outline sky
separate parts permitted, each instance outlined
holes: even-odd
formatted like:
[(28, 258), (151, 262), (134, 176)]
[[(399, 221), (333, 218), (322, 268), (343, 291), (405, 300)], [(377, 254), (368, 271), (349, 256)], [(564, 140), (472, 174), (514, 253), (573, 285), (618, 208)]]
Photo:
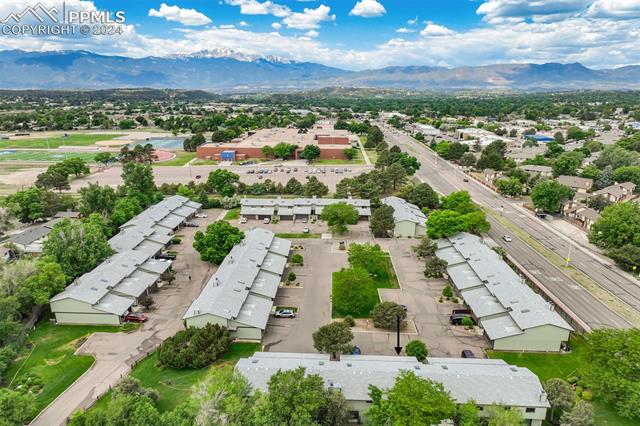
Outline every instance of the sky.
[[(136, 57), (186, 55), (205, 50), (224, 49), (248, 55), (275, 56), (297, 61), (306, 61), (353, 70), (412, 65), (455, 67), (507, 63), (579, 62), (590, 67), (603, 68), (640, 64), (640, 0), (263, 0), (92, 0), (65, 0), (65, 10), (124, 12), (126, 19), (122, 27), (122, 34), (86, 36), (0, 36), (0, 50), (19, 49), (34, 51), (69, 50), (86, 50), (102, 54)], [(0, 0), (0, 19), (36, 4), (39, 0)], [(40, 0), (45, 7), (61, 7), (62, 0)]]

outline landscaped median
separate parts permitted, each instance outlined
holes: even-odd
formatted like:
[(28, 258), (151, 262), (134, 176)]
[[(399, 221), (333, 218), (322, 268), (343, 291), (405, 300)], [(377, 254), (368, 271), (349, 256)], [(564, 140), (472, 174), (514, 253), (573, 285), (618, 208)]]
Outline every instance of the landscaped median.
[(41, 411), (90, 368), (94, 361), (93, 357), (89, 356), (73, 355), (77, 349), (89, 335), (95, 332), (118, 332), (129, 331), (139, 328), (138, 324), (128, 324), (121, 326), (56, 325), (44, 319), (29, 335), (31, 349), (16, 360), (3, 376), (3, 380), (9, 388), (21, 388), (28, 387), (35, 396), (36, 414)]

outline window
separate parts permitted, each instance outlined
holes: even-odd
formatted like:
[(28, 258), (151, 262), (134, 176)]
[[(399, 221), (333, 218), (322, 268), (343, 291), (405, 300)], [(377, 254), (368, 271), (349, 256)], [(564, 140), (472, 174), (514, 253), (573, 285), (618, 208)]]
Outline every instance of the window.
[(531, 407), (527, 407), (526, 410), (527, 413), (533, 413), (537, 410), (535, 408)]

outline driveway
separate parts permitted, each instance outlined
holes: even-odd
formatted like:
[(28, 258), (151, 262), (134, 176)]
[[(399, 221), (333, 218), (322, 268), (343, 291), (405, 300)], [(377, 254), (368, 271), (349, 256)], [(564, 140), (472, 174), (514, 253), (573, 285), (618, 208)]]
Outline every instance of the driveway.
[(299, 308), (299, 312), (296, 318), (291, 319), (279, 318), (271, 318), (263, 339), (265, 350), (275, 352), (293, 352), (312, 353), (316, 351), (313, 345), (312, 334), (321, 326), (327, 324), (331, 321), (331, 274), (348, 265), (346, 251), (338, 250), (338, 240), (305, 239), (293, 240), (294, 245), (301, 244), (305, 249), (293, 251), (303, 255), (305, 260), (305, 266), (290, 268), (297, 276), (302, 288), (281, 288), (276, 297), (275, 305), (286, 306), (295, 306)]
[[(482, 354), (484, 349), (489, 347), (489, 343), (485, 338), (466, 331), (459, 327), (449, 326), (448, 318), (454, 305), (448, 302), (442, 303), (438, 301), (442, 290), (446, 284), (446, 280), (428, 280), (423, 276), (424, 263), (412, 253), (411, 246), (417, 244), (417, 239), (376, 239), (374, 242), (379, 244), (390, 253), (401, 289), (380, 289), (380, 296), (382, 301), (392, 301), (407, 306), (407, 318), (414, 322), (419, 335), (401, 334), (401, 346), (405, 346), (408, 341), (417, 338), (425, 342), (429, 348), (430, 356), (439, 357), (459, 357), (462, 349), (471, 349), (478, 355)], [(364, 354), (395, 355), (396, 333), (374, 332), (354, 332), (354, 343), (360, 347)]]
[[(53, 426), (65, 424), (68, 417), (78, 409), (85, 409), (89, 407), (131, 370), (133, 366), (151, 352), (164, 340), (183, 328), (182, 317), (187, 308), (198, 295), (207, 280), (215, 270), (214, 265), (201, 261), (198, 254), (192, 246), (193, 236), (198, 228), (184, 228), (175, 233), (183, 236), (182, 244), (173, 247), (180, 253), (172, 265), (177, 277), (172, 284), (160, 287), (152, 296), (154, 304), (148, 313), (149, 319), (142, 328), (130, 333), (93, 333), (78, 350), (76, 354), (93, 356), (95, 361), (91, 368), (52, 402), (31, 424), (35, 426)], [(209, 210), (207, 219), (193, 219), (203, 228), (218, 216), (219, 211)]]

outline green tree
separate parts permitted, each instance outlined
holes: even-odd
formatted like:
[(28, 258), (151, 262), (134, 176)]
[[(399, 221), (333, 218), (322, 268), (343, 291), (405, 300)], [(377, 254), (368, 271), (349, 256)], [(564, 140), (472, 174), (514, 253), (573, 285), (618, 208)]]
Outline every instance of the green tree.
[(356, 148), (347, 148), (342, 151), (347, 160), (353, 160), (358, 154), (359, 150)]
[(321, 197), (325, 196), (329, 192), (329, 188), (325, 184), (318, 180), (316, 176), (311, 176), (307, 181), (307, 182), (304, 186), (304, 196), (309, 197), (314, 197), (312, 196)]
[(344, 268), (333, 274), (332, 297), (333, 310), (339, 315), (352, 315), (356, 316), (369, 306), (369, 301), (367, 289), (373, 287), (373, 281), (366, 270), (362, 268), (355, 268)]
[(407, 201), (418, 206), (420, 208), (436, 209), (439, 205), (439, 196), (428, 183), (420, 183), (412, 187)]
[(486, 219), (486, 215), (482, 210), (478, 210), (462, 215), (460, 219), (461, 219), (463, 226), (464, 230), (472, 233), (479, 234), (489, 231), (490, 227), (489, 223)]
[(636, 421), (640, 420), (640, 405), (637, 400), (640, 393), (640, 365), (637, 361), (640, 357), (640, 329), (635, 328), (626, 330), (597, 329), (587, 337), (587, 352), (590, 369), (588, 373), (589, 382), (600, 397), (605, 401), (613, 405), (617, 413), (626, 418)]
[(321, 152), (319, 147), (317, 145), (311, 144), (304, 147), (300, 154), (300, 157), (307, 160), (309, 162), (311, 162), (316, 159), (320, 157)]
[(590, 164), (585, 167), (580, 174), (580, 177), (593, 179), (595, 181), (599, 180), (601, 178), (602, 174), (602, 170), (601, 170), (596, 166), (592, 164)]
[(61, 170), (57, 169), (51, 169), (39, 174), (37, 177), (35, 184), (36, 187), (44, 189), (56, 189), (60, 191), (70, 189), (70, 187), (68, 179), (68, 175)]
[(16, 391), (6, 388), (0, 388), (0, 425), (4, 426), (19, 425), (27, 424), (37, 412), (33, 395)]
[(137, 199), (141, 207), (145, 208), (153, 204), (156, 199), (155, 184), (152, 169), (149, 164), (131, 162), (127, 162), (123, 164), (122, 180), (123, 178), (123, 191), (127, 197), (133, 197)]
[(108, 163), (116, 161), (116, 158), (112, 153), (108, 152), (101, 152), (97, 154), (96, 154), (94, 158), (95, 163), (100, 163), (106, 166)]
[(640, 270), (640, 246), (630, 244), (626, 244), (618, 248), (611, 248), (606, 251), (607, 256), (614, 260), (617, 264), (624, 268), (624, 269), (632, 271), (636, 270)]
[(640, 187), (640, 166), (628, 166), (626, 167), (621, 167), (617, 169), (613, 172), (613, 179), (617, 182), (630, 182), (634, 183), (638, 187)]
[(399, 163), (393, 163), (385, 170), (385, 174), (387, 178), (391, 184), (393, 190), (395, 190), (399, 187), (406, 182), (407, 177), (407, 173), (404, 167)]
[(394, 302), (388, 301), (387, 301), (376, 304), (370, 314), (375, 327), (390, 330), (396, 330), (397, 326), (397, 318), (400, 318), (401, 323), (401, 327), (403, 330), (405, 326), (406, 312), (404, 307)]
[(437, 248), (437, 244), (426, 236), (421, 238), (420, 242), (416, 246), (412, 246), (412, 251), (419, 257), (425, 258), (430, 257), (434, 255)]
[(217, 169), (210, 173), (207, 180), (207, 185), (214, 189), (220, 195), (228, 197), (234, 195), (236, 191), (236, 185), (239, 180), (239, 175), (225, 169)]
[(300, 265), (300, 266), (304, 265), (304, 259), (302, 255), (298, 253), (294, 253), (291, 257), (291, 263), (296, 265)]
[(552, 165), (553, 171), (555, 177), (562, 175), (566, 175), (573, 176), (577, 175), (577, 171), (581, 164), (584, 159), (584, 154), (578, 151), (568, 151), (570, 152), (565, 152), (560, 155), (554, 160)]
[(564, 426), (591, 426), (595, 425), (593, 406), (589, 402), (582, 400), (578, 400), (570, 411), (565, 411), (560, 419), (560, 424)]
[(56, 166), (65, 171), (67, 175), (74, 175), (77, 177), (91, 173), (90, 170), (86, 162), (82, 159), (78, 157), (71, 157), (64, 160), (57, 164)]
[(425, 360), (428, 355), (428, 350), (426, 344), (420, 340), (414, 340), (409, 341), (405, 347), (405, 353), (409, 356), (413, 356), (417, 358), (421, 362)]
[(304, 186), (298, 180), (294, 178), (290, 178), (287, 182), (284, 188), (284, 192), (285, 194), (296, 195), (302, 195), (304, 192)]
[(372, 126), (369, 130), (367, 136), (365, 144), (365, 148), (376, 148), (380, 143), (384, 142), (384, 135), (382, 131), (376, 126)]
[(470, 195), (467, 191), (456, 191), (442, 198), (441, 202), (443, 210), (452, 210), (462, 214), (473, 212), (478, 210), (478, 208), (473, 202)]
[(415, 425), (413, 424), (435, 425), (445, 420), (454, 418), (456, 411), (456, 406), (454, 401), (441, 383), (421, 378), (411, 371), (402, 371), (396, 378), (394, 386), (388, 389), (382, 390), (372, 385), (369, 388), (369, 394), (372, 401), (371, 407), (367, 412), (367, 418), (372, 424)]
[(394, 211), (393, 207), (386, 205), (380, 205), (379, 207), (373, 210), (370, 220), (370, 229), (374, 236), (380, 238), (384, 238), (389, 237), (389, 232), (395, 228), (395, 221), (393, 215)]
[(67, 280), (67, 278), (63, 272), (61, 265), (47, 257), (43, 257), (37, 262), (35, 272), (26, 279), (24, 284), (35, 304), (43, 305), (49, 302), (51, 297), (64, 290)]
[(5, 204), (9, 212), (21, 222), (25, 223), (29, 223), (52, 216), (56, 213), (58, 205), (58, 199), (57, 195), (49, 191), (44, 190), (40, 188), (33, 187), (24, 190), (15, 192), (7, 197)]
[(460, 426), (477, 426), (481, 425), (481, 420), (478, 407), (475, 401), (471, 400), (467, 402), (459, 405), (458, 408), (456, 418), (456, 424)]
[(545, 382), (543, 386), (551, 407), (550, 419), (553, 421), (555, 418), (556, 410), (560, 410), (563, 411), (571, 408), (575, 399), (575, 393), (570, 384), (562, 379), (556, 378), (551, 378)]
[(640, 246), (640, 205), (636, 203), (618, 203), (605, 207), (600, 216), (592, 226), (589, 235), (589, 241), (601, 248), (618, 248), (628, 244)]
[(341, 321), (330, 323), (319, 328), (312, 336), (314, 343), (314, 348), (320, 352), (330, 353), (332, 359), (339, 359), (340, 353), (349, 352), (351, 351), (351, 342), (353, 339), (353, 335), (349, 326)]
[(352, 267), (365, 269), (369, 273), (375, 276), (384, 275), (387, 271), (387, 266), (389, 257), (387, 253), (383, 251), (378, 244), (373, 245), (368, 243), (359, 244), (355, 243), (351, 243), (348, 249), (348, 262)]
[(430, 238), (437, 239), (453, 235), (464, 230), (464, 224), (461, 219), (461, 214), (456, 211), (450, 210), (438, 210), (432, 212), (429, 216), (427, 222), (427, 233)]
[(516, 409), (508, 409), (505, 407), (497, 405), (491, 405), (487, 410), (488, 414), (487, 419), (487, 426), (508, 426), (521, 425), (524, 421), (524, 420), (520, 411)]
[(497, 179), (494, 183), (500, 193), (504, 195), (515, 197), (522, 195), (524, 186), (519, 180), (513, 177), (506, 179)]
[(80, 196), (79, 211), (84, 216), (88, 216), (93, 213), (99, 213), (105, 215), (110, 215), (114, 208), (117, 198), (115, 191), (110, 186), (101, 186), (96, 183), (89, 183), (88, 185), (79, 189)]
[(445, 260), (433, 256), (427, 259), (425, 263), (424, 275), (428, 278), (442, 278), (446, 271), (448, 264)]
[(109, 221), (113, 234), (122, 225), (132, 219), (133, 217), (142, 212), (142, 208), (138, 199), (139, 198), (125, 197), (119, 199), (115, 202), (113, 210), (109, 219)]
[(542, 180), (537, 183), (532, 190), (531, 197), (535, 208), (541, 210), (551, 213), (556, 213), (560, 211), (562, 202), (572, 198), (574, 193), (572, 189), (554, 180)]
[(43, 253), (47, 256), (51, 256), (61, 267), (66, 276), (74, 278), (92, 270), (113, 252), (102, 229), (94, 223), (75, 221), (65, 219), (54, 226), (43, 246)]
[(274, 156), (274, 151), (273, 147), (266, 145), (264, 146), (263, 146), (261, 150), (264, 158), (269, 158), (273, 156)]
[(595, 165), (602, 169), (610, 165), (613, 170), (623, 167), (632, 166), (640, 166), (640, 153), (633, 151), (629, 151), (617, 145), (608, 145), (601, 151), (599, 156), (594, 162)]
[(320, 216), (320, 219), (326, 222), (332, 231), (337, 234), (342, 234), (346, 233), (348, 229), (347, 225), (352, 225), (358, 222), (359, 215), (357, 210), (352, 205), (341, 202), (339, 203), (331, 204), (324, 207)]
[(290, 157), (296, 150), (298, 146), (290, 144), (284, 143), (279, 143), (274, 146), (273, 153), (275, 157), (284, 160)]
[(175, 335), (168, 338), (158, 347), (157, 353), (159, 366), (169, 367), (175, 369), (200, 369), (212, 363), (227, 352), (232, 341), (229, 332), (226, 327), (216, 324), (207, 323), (203, 328), (190, 327), (185, 330), (178, 331)]
[(205, 233), (198, 231), (194, 236), (194, 241), (193, 246), (200, 254), (201, 259), (219, 265), (229, 253), (234, 246), (244, 239), (244, 233), (237, 228), (231, 225), (226, 221), (218, 221), (208, 225)]

